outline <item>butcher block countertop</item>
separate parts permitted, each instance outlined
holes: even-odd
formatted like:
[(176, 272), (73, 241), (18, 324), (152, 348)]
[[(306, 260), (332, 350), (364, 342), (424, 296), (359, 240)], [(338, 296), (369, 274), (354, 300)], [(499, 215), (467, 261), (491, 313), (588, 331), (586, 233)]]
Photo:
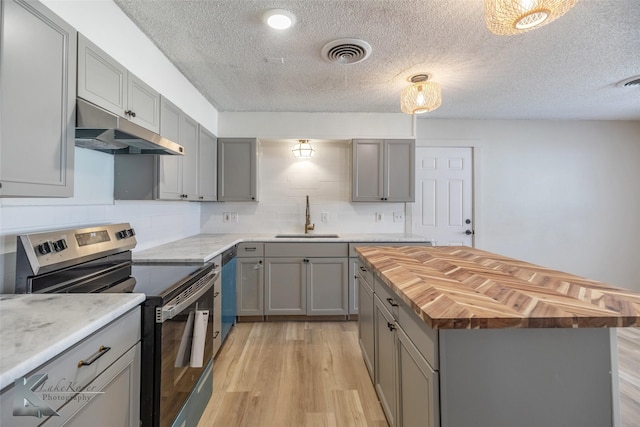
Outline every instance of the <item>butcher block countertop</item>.
[(492, 253), (468, 247), (438, 247), (410, 246), (394, 247), (375, 246), (356, 248), (361, 260), (432, 328), (441, 329), (522, 328), (587, 328), (640, 326), (640, 294), (576, 276)]

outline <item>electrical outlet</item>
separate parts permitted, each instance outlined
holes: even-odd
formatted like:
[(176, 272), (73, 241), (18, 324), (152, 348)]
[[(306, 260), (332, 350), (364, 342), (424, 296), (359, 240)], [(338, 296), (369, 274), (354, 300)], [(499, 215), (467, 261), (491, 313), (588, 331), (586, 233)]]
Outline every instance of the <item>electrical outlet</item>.
[(394, 223), (399, 223), (404, 222), (404, 213), (402, 212), (394, 212), (393, 217)]
[(329, 213), (327, 212), (322, 212), (321, 215), (321, 222), (323, 222), (325, 223), (329, 221)]
[(375, 215), (375, 221), (378, 222), (382, 222), (383, 220), (383, 213), (379, 212), (376, 212)]
[(238, 213), (236, 212), (231, 212), (230, 215), (230, 222), (237, 223), (238, 223)]
[(223, 222), (226, 223), (232, 222), (231, 221), (231, 213), (229, 212), (224, 212), (223, 215)]

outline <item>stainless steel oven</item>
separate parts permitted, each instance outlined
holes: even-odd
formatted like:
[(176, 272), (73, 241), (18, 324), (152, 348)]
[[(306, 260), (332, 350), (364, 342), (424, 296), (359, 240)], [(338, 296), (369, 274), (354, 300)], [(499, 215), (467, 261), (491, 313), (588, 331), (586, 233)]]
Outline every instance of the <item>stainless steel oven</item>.
[[(169, 427), (186, 412), (193, 411), (193, 404), (202, 408), (211, 393), (212, 382), (214, 294), (213, 285), (220, 273), (219, 266), (212, 264), (133, 264), (130, 250), (136, 246), (135, 232), (127, 223), (23, 235), (19, 236), (16, 258), (16, 293), (81, 293), (104, 292), (140, 292), (147, 296), (142, 308), (141, 415), (141, 427)], [(195, 394), (206, 383), (206, 393)]]

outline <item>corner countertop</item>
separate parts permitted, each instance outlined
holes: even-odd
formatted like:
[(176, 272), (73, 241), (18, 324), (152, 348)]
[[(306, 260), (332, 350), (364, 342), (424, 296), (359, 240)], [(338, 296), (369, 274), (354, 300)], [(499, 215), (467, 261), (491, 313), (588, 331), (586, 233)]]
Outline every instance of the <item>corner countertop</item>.
[(38, 294), (0, 295), (0, 390), (12, 384), (18, 378), (22, 377), (63, 352), (96, 331), (144, 302), (145, 295), (136, 293), (122, 294), (99, 293), (101, 294)]
[(361, 260), (432, 328), (445, 329), (516, 328), (588, 328), (640, 326), (640, 294), (634, 292), (481, 250), (467, 247), (434, 247), (416, 246), (394, 247), (373, 246), (356, 249)]
[(345, 243), (368, 242), (374, 243), (391, 242), (405, 242), (428, 243), (429, 240), (421, 236), (410, 234), (339, 234), (339, 238), (275, 238), (276, 233), (269, 234), (199, 234), (141, 251), (134, 252), (132, 255), (134, 262), (174, 262), (197, 263), (207, 262), (231, 247), (242, 242), (305, 242), (309, 243), (330, 242), (341, 242)]

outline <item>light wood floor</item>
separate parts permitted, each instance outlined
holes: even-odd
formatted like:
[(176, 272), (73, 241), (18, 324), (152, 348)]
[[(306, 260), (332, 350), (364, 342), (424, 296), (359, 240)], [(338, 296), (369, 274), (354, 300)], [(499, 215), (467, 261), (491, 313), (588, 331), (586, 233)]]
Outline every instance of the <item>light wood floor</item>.
[(200, 420), (199, 427), (277, 427), (290, 426), (321, 427), (388, 427), (362, 358), (357, 338), (357, 322), (266, 322), (262, 323), (240, 323), (234, 326), (214, 364), (214, 389), (212, 398)]
[[(264, 323), (240, 323), (234, 327), (215, 362), (213, 396), (197, 427), (250, 427), (315, 426), (348, 427), (363, 426), (388, 427), (364, 364), (357, 341), (357, 322), (268, 322)], [(618, 332), (619, 378), (622, 427), (640, 427), (640, 328), (620, 328)]]

